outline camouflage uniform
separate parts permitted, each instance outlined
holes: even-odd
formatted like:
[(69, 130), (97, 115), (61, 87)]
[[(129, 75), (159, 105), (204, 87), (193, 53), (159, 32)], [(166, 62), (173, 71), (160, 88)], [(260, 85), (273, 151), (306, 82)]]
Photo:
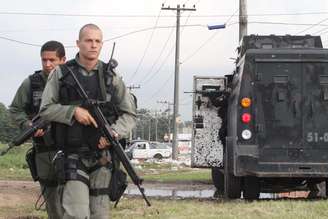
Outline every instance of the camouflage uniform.
[[(46, 207), (49, 218), (57, 219), (62, 217), (62, 209), (60, 204), (58, 187), (51, 161), (55, 153), (55, 148), (47, 145), (39, 145), (39, 149), (44, 147), (44, 150), (40, 151), (36, 150), (35, 160), (36, 164), (37, 172), (39, 179), (44, 198), (46, 202)], [(31, 83), (30, 78), (26, 78), (21, 85), (17, 91), (15, 96), (9, 108), (10, 115), (14, 121), (18, 124), (21, 130), (27, 129), (31, 121), (30, 119), (34, 116), (28, 109), (32, 104), (31, 102), (32, 98)], [(45, 84), (47, 80), (47, 75), (41, 71), (37, 73), (40, 74)], [(33, 142), (34, 147), (36, 146), (34, 140)]]
[[(104, 219), (109, 218), (109, 200), (108, 195), (104, 194), (93, 196), (89, 196), (89, 189), (99, 189), (108, 187), (111, 175), (110, 170), (103, 166), (91, 172), (78, 169), (77, 174), (85, 179), (89, 182), (89, 186), (81, 180), (73, 180), (67, 179), (63, 189), (62, 204), (64, 211), (64, 218), (91, 218)], [(116, 90), (112, 95), (106, 92), (106, 87), (104, 80), (103, 70), (105, 67), (103, 62), (99, 61), (95, 67), (89, 72), (79, 63), (78, 54), (75, 59), (76, 67), (79, 69), (77, 74), (81, 74), (85, 77), (91, 77), (98, 73), (99, 86), (98, 90), (106, 100), (115, 98), (118, 102), (116, 103), (119, 111), (122, 112), (116, 121), (112, 124), (112, 128), (122, 137), (127, 137), (132, 128), (135, 126), (136, 114), (136, 109), (133, 98), (130, 94), (121, 78), (113, 71), (111, 86)], [(60, 67), (56, 67), (54, 71), (50, 76), (42, 97), (41, 110), (41, 117), (47, 120), (70, 126), (77, 122), (74, 118), (74, 111), (77, 105), (69, 104), (66, 105), (60, 104), (60, 89), (63, 73)], [(83, 157), (73, 152), (66, 156), (70, 159), (77, 159), (87, 168), (91, 168), (100, 163), (93, 157)], [(107, 152), (105, 156), (110, 157)]]

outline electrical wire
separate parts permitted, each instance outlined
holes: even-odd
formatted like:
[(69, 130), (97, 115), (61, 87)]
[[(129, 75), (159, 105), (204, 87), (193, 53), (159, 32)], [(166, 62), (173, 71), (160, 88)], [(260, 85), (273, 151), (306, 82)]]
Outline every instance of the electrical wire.
[[(148, 75), (151, 75), (144, 83), (145, 84), (146, 84), (153, 79), (153, 77), (157, 75), (157, 74), (161, 69), (164, 65), (169, 57), (172, 53), (175, 47), (174, 45), (173, 45), (170, 50), (169, 52), (158, 69), (155, 73), (151, 74), (150, 73), (150, 71)], [(174, 29), (173, 28), (169, 36), (169, 37), (166, 42), (162, 50), (162, 51), (164, 50), (166, 46), (168, 41), (172, 34)], [(185, 26), (186, 25), (188, 21), (190, 16), (188, 16), (186, 20), (184, 25), (180, 25), (182, 26)], [(182, 34), (184, 29), (182, 27), (181, 34)], [(192, 12), (189, 13), (189, 14), (190, 15)]]
[(14, 42), (20, 44), (27, 45), (35, 47), (40, 47), (43, 45), (37, 44), (35, 44), (22, 41), (16, 40), (14, 39), (1, 36), (0, 35), (0, 39), (6, 40), (7, 41)]
[[(174, 45), (169, 52), (165, 59), (162, 63), (162, 64), (158, 70), (148, 79), (147, 78), (147, 82), (146, 80), (145, 83), (149, 82), (156, 74), (157, 76), (157, 74), (165, 63), (166, 63), (167, 59), (172, 52), (175, 47)], [(149, 100), (151, 100), (155, 95), (156, 94), (161, 90), (161, 88), (157, 90)], [(186, 25), (188, 21), (190, 16), (188, 16), (185, 22), (185, 26)], [(181, 34), (182, 34), (184, 30), (182, 27)], [(165, 81), (164, 84), (168, 83), (168, 81)], [(189, 14), (190, 15), (192, 12), (189, 13)]]
[(148, 100), (146, 103), (149, 103), (151, 99), (152, 100), (156, 95), (157, 97), (157, 95), (166, 85), (170, 80), (173, 75), (174, 77), (174, 72), (172, 72), (167, 79), (158, 90), (154, 93), (153, 94)]
[(132, 81), (136, 75), (145, 57), (150, 45), (153, 38), (154, 33), (158, 23), (162, 9), (161, 11), (161, 8), (158, 14), (157, 18), (155, 22), (154, 29), (153, 27), (152, 32), (150, 36), (146, 47), (143, 53), (142, 57), (139, 62), (136, 69), (132, 75), (130, 79), (131, 83)]
[[(185, 63), (185, 62), (189, 60), (194, 56), (206, 45), (220, 32), (217, 31), (215, 32), (204, 42), (192, 53), (180, 62), (181, 65)], [(225, 23), (225, 24), (229, 24), (228, 23), (232, 18), (238, 11), (240, 9), (237, 9), (227, 20)]]
[[(252, 21), (247, 22), (250, 24), (260, 24), (275, 25), (279, 25), (300, 26), (308, 26), (315, 25), (324, 27), (328, 27), (328, 24), (322, 24), (302, 23), (297, 23), (277, 22), (268, 22)], [(103, 40), (104, 44), (110, 41), (128, 36), (134, 34), (154, 29), (154, 27), (147, 27), (149, 28), (144, 28), (129, 32), (110, 38)], [(32, 46), (36, 47), (40, 47), (43, 45), (17, 40), (12, 38), (1, 36), (0, 35), (0, 39), (13, 42), (20, 44)], [(181, 25), (181, 27), (198, 27), (207, 28), (207, 26), (206, 25), (198, 24), (194, 24), (190, 25)], [(156, 29), (161, 29), (172, 28), (176, 26), (157, 26)], [(230, 26), (232, 26), (239, 23), (240, 22), (232, 22), (234, 23), (226, 24), (226, 28)], [(66, 46), (64, 47), (66, 48), (76, 48), (76, 46), (70, 45)]]
[[(151, 67), (148, 71), (145, 77), (145, 79), (140, 81), (139, 84), (143, 82), (143, 80), (145, 84), (149, 82), (153, 77), (153, 76), (157, 74), (161, 68), (163, 64), (163, 62), (160, 68), (153, 74), (150, 73), (153, 71), (153, 70), (156, 64), (157, 64), (165, 50), (165, 48), (167, 48), (168, 43), (174, 31), (174, 28), (172, 28), (170, 33), (169, 34), (169, 35), (163, 47), (162, 48), (160, 53), (154, 62)], [(165, 61), (171, 53), (171, 51), (169, 52), (167, 57), (165, 57)], [(150, 78), (147, 79), (147, 78), (150, 74)]]
[[(118, 14), (114, 14), (110, 15), (106, 14), (77, 14), (57, 13), (53, 13), (31, 12), (0, 12), (0, 15), (13, 15), (34, 16), (50, 16), (71, 17), (94, 17), (115, 18), (153, 18), (158, 16), (156, 15), (136, 15)], [(260, 17), (267, 16), (294, 16), (315, 15), (321, 15), (328, 14), (328, 12), (322, 11), (318, 11), (320, 12), (307, 12), (285, 13), (268, 13), (250, 14), (246, 15), (249, 17), (256, 16)], [(206, 15), (192, 15), (191, 17), (229, 17), (232, 15), (230, 14), (216, 14), (208, 15), (204, 14)], [(176, 17), (173, 15), (164, 15), (160, 17)], [(236, 16), (238, 15), (233, 15)], [(183, 17), (185, 16), (180, 16)]]
[(295, 35), (298, 35), (308, 30), (313, 28), (313, 27), (317, 26), (322, 23), (326, 21), (327, 19), (328, 21), (328, 18), (326, 18), (317, 23), (312, 25), (311, 26), (306, 28), (303, 30), (296, 33)]

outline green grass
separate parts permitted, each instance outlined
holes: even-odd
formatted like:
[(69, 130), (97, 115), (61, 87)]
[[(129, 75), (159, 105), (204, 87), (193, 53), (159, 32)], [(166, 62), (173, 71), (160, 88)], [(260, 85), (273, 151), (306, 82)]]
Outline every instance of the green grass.
[(182, 171), (166, 172), (153, 175), (145, 175), (142, 177), (146, 180), (162, 182), (167, 182), (186, 181), (210, 181), (210, 170), (206, 169), (199, 169), (195, 170), (186, 170)]
[(30, 204), (27, 204), (23, 205), (18, 205), (14, 207), (0, 207), (0, 218), (26, 218), (43, 219), (47, 219), (47, 215), (45, 210), (37, 211), (34, 209), (34, 205)]
[[(0, 156), (0, 179), (8, 179), (13, 180), (11, 179), (22, 180), (27, 180), (31, 179), (30, 174), (25, 158), (26, 151), (32, 146), (30, 145), (22, 145), (22, 146), (11, 149), (8, 153), (3, 156)], [(0, 145), (0, 150), (2, 150), (7, 147), (5, 145)]]
[[(210, 181), (211, 177), (209, 169), (195, 169), (182, 165), (178, 166), (174, 164), (162, 163), (154, 163), (144, 162), (144, 163), (137, 165), (136, 168), (138, 174), (147, 181), (171, 182), (178, 181)], [(7, 179), (14, 180), (31, 180), (30, 173), (25, 160), (25, 156), (26, 152), (32, 145), (23, 145), (19, 147), (16, 147), (11, 150), (5, 155), (0, 157), (0, 179), (3, 180)], [(4, 149), (6, 145), (0, 145), (0, 150)], [(141, 167), (139, 170), (138, 166)]]
[[(293, 219), (313, 219), (328, 218), (328, 206), (326, 200), (311, 200), (307, 201), (301, 200), (277, 200), (248, 202), (240, 200), (232, 201), (221, 201), (215, 200), (211, 201), (189, 200), (162, 200), (150, 199), (152, 205), (151, 207), (147, 207), (142, 199), (128, 198), (123, 198), (116, 209), (112, 208), (110, 213), (111, 218), (118, 219), (122, 218), (145, 219), (200, 219), (215, 219), (219, 218), (226, 219)], [(14, 208), (0, 208), (0, 218), (9, 218), (21, 216), (33, 216), (39, 218), (46, 218), (46, 213), (43, 211), (34, 211), (32, 202), (23, 206), (18, 206)]]
[(248, 219), (264, 219), (268, 218), (279, 219), (292, 219), (296, 218), (301, 219), (307, 219), (328, 218), (328, 206), (326, 200), (314, 201), (280, 200), (264, 201), (248, 202), (239, 200), (227, 202), (219, 201), (178, 200), (151, 200), (152, 207), (146, 207), (142, 199), (123, 199), (117, 209), (113, 209), (112, 212), (113, 218), (131, 218), (135, 219), (150, 218), (168, 219), (171, 218), (179, 219), (188, 218), (196, 219), (201, 218), (218, 219), (216, 218), (231, 219), (239, 218)]
[(176, 164), (162, 163), (161, 164), (155, 163), (150, 163), (146, 162), (140, 165), (142, 169), (137, 171), (145, 180), (164, 182), (183, 181), (210, 181), (211, 179), (211, 174), (210, 169), (197, 169), (188, 167), (183, 165), (177, 166)]

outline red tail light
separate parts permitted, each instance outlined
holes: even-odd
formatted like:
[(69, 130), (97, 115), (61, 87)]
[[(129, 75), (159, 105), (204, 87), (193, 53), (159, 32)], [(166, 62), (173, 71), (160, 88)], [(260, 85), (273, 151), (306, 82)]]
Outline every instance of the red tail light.
[(251, 120), (251, 115), (248, 113), (243, 113), (241, 118), (243, 123), (249, 123)]

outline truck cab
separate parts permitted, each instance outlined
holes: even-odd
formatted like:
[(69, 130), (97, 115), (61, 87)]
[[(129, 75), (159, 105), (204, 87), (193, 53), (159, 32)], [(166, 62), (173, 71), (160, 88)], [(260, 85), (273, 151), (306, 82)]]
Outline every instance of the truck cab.
[(158, 142), (140, 141), (136, 141), (125, 151), (127, 155), (130, 159), (149, 159), (153, 158), (158, 159), (167, 158), (171, 157), (172, 152), (172, 148), (169, 146), (163, 143)]

